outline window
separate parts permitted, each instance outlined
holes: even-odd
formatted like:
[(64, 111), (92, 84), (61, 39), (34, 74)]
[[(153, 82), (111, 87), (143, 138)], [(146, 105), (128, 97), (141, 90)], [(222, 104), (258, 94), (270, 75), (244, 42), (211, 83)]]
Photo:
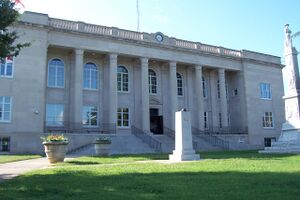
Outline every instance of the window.
[(98, 124), (98, 108), (95, 106), (83, 106), (82, 119), (82, 124), (85, 126), (97, 126)]
[(264, 146), (267, 147), (271, 147), (273, 142), (276, 142), (276, 138), (272, 137), (270, 138), (264, 138)]
[(50, 87), (54, 87), (63, 88), (64, 86), (64, 63), (59, 59), (53, 59), (49, 62), (48, 69), (48, 86)]
[(10, 138), (8, 137), (0, 137), (0, 152), (9, 152), (10, 150)]
[(97, 66), (93, 63), (86, 63), (84, 66), (84, 75), (83, 79), (84, 85), (84, 89), (97, 89), (98, 87), (98, 70)]
[(208, 112), (204, 112), (204, 129), (208, 129)]
[(11, 78), (13, 75), (13, 57), (7, 57), (4, 59), (0, 60), (1, 61), (0, 64), (0, 77), (7, 77)]
[(64, 110), (64, 105), (60, 104), (47, 104), (46, 107), (46, 125), (51, 126), (63, 126)]
[(154, 70), (150, 69), (148, 71), (149, 90), (149, 93), (152, 94), (157, 94), (157, 81), (156, 72), (155, 74)]
[(223, 114), (219, 113), (219, 128), (222, 128), (222, 115)]
[(238, 89), (237, 88), (233, 90), (233, 96), (237, 96), (238, 94)]
[(262, 120), (262, 124), (264, 128), (273, 128), (273, 121), (272, 112), (265, 112), (263, 117)]
[(11, 120), (11, 97), (7, 96), (0, 96), (0, 122), (10, 122)]
[(179, 96), (183, 96), (183, 81), (182, 74), (181, 76), (178, 72), (177, 74), (177, 95)]
[(217, 84), (217, 95), (219, 99), (220, 97), (220, 83), (218, 79)]
[(128, 70), (123, 66), (118, 66), (117, 73), (117, 87), (118, 91), (124, 92), (128, 92)]
[(202, 85), (203, 93), (203, 97), (206, 98), (207, 96), (207, 90), (206, 81), (204, 77), (202, 75)]
[(120, 127), (129, 127), (129, 109), (127, 108), (118, 108), (117, 117), (117, 125)]
[(260, 95), (261, 99), (271, 99), (271, 87), (269, 83), (260, 83)]

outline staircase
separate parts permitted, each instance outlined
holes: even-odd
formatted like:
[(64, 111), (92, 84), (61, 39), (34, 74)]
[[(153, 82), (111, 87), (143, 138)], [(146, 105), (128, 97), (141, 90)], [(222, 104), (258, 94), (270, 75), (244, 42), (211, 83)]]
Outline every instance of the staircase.
[[(130, 133), (117, 133), (117, 134), (111, 137), (112, 141), (112, 143), (110, 147), (110, 153), (111, 155), (116, 154), (137, 154), (150, 153), (154, 153), (155, 151), (154, 149), (150, 148), (147, 144), (143, 142), (138, 138), (134, 135)], [(76, 150), (74, 150), (68, 155), (73, 156), (86, 156), (86, 155), (90, 156), (95, 155), (94, 145), (91, 142), (90, 144), (80, 148)]]

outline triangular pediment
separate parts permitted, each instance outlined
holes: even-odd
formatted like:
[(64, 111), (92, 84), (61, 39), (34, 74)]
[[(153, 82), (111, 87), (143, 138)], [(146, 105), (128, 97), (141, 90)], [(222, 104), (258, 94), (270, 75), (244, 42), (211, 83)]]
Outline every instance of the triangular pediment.
[(150, 98), (149, 104), (156, 105), (161, 105), (162, 104), (158, 99), (151, 97)]

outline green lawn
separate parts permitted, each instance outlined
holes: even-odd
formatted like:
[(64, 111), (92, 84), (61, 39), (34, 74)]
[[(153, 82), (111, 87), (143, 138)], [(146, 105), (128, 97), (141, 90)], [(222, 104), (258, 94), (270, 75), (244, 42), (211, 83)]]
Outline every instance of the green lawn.
[[(52, 168), (35, 171), (14, 179), (0, 183), (0, 197), (5, 200), (16, 199), (27, 199), (33, 200), (41, 199), (46, 200), (55, 199), (70, 199), (75, 200), (83, 199), (87, 200), (102, 199), (106, 200), (113, 199), (143, 199), (147, 200), (158, 199), (166, 200), (177, 199), (184, 199), (188, 200), (201, 199), (220, 199), (224, 200), (229, 199), (250, 199), (276, 200), (289, 199), (293, 200), (299, 199), (300, 193), (300, 155), (263, 155), (247, 151), (245, 152), (223, 152), (201, 153), (203, 160), (195, 162), (189, 162), (173, 164), (167, 164), (152, 162), (153, 159), (166, 159), (168, 155), (148, 155), (126, 156), (117, 156), (105, 158), (89, 157), (85, 157), (72, 160), (66, 163), (57, 165)], [(135, 162), (145, 160), (147, 162)]]
[(39, 158), (42, 156), (36, 155), (0, 155), (0, 164), (5, 163), (18, 161), (31, 159), (35, 158)]

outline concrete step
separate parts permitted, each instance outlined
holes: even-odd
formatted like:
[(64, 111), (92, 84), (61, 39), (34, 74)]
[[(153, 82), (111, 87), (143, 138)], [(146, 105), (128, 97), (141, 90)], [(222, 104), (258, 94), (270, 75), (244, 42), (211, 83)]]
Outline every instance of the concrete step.
[(195, 150), (200, 151), (218, 151), (222, 150), (222, 148), (215, 146), (214, 146), (201, 138), (196, 136), (193, 136), (193, 141), (196, 142), (197, 142), (197, 149)]
[(175, 141), (171, 138), (167, 136), (162, 134), (163, 135), (153, 135), (154, 138), (161, 142), (162, 146), (162, 152), (167, 153), (171, 153), (175, 148)]
[[(117, 154), (135, 154), (150, 153), (154, 153), (155, 151), (151, 148), (145, 143), (144, 143), (139, 139), (137, 137), (130, 133), (117, 133), (117, 134), (111, 137), (112, 138), (112, 142), (110, 148), (110, 155)], [(94, 145), (91, 142), (90, 145), (86, 145), (86, 147), (84, 148), (79, 149), (78, 151), (75, 151), (69, 155), (72, 156), (80, 156), (91, 155), (95, 155)]]

